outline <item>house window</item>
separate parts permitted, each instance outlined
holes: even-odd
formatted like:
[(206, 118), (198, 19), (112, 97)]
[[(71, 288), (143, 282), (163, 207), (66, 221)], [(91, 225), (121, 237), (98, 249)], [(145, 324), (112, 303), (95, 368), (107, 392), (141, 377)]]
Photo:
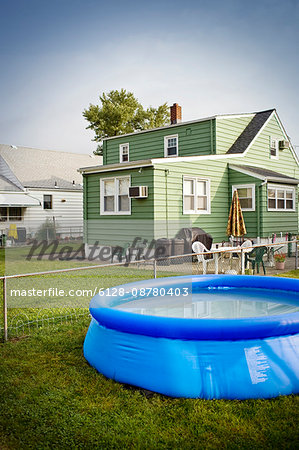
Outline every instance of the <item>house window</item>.
[(295, 211), (295, 188), (286, 186), (280, 186), (268, 185), (268, 211)]
[(121, 163), (130, 161), (129, 160), (129, 143), (125, 143), (127, 144), (120, 144), (119, 149), (120, 147), (120, 161)]
[(101, 215), (113, 215), (117, 214), (122, 215), (126, 215), (131, 214), (130, 202), (129, 195), (130, 177), (119, 177), (115, 178), (107, 178), (101, 180), (101, 194), (100, 209)]
[(9, 210), (9, 220), (12, 221), (21, 221), (22, 219), (22, 211), (21, 207), (10, 207)]
[(270, 158), (273, 159), (278, 159), (279, 151), (278, 153), (279, 140), (278, 140), (274, 138), (270, 137)]
[(7, 221), (7, 207), (0, 207), (0, 221), (3, 222)]
[(206, 179), (196, 178), (184, 177), (183, 182), (183, 214), (210, 214), (210, 181)]
[(178, 135), (174, 135), (170, 136), (166, 136), (164, 139), (164, 156), (167, 157), (173, 157), (178, 156)]
[(52, 209), (52, 195), (44, 195), (43, 198), (43, 209)]
[(232, 186), (232, 195), (235, 190), (237, 190), (239, 199), (241, 205), (242, 211), (255, 211), (255, 185), (253, 184), (250, 184), (246, 185), (238, 185)]
[(11, 221), (21, 221), (22, 219), (22, 208), (20, 207), (1, 207), (0, 210), (0, 222), (5, 222), (9, 219)]

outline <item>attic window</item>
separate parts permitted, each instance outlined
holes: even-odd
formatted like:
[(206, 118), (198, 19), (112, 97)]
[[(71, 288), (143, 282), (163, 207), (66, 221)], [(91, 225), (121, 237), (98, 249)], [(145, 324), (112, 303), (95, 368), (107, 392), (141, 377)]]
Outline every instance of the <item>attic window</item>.
[(166, 136), (164, 139), (164, 156), (167, 157), (174, 157), (178, 156), (178, 135), (174, 135), (170, 136)]
[(273, 138), (270, 137), (270, 158), (273, 159), (278, 159), (278, 149), (279, 141), (277, 139)]
[(120, 144), (119, 149), (120, 147), (120, 161), (121, 163), (125, 162), (129, 162), (129, 143), (125, 143), (127, 144)]

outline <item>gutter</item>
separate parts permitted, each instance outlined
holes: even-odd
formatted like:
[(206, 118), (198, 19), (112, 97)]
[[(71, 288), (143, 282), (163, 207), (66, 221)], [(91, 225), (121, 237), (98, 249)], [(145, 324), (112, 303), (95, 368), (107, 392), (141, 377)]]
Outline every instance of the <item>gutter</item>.
[(197, 161), (229, 159), (238, 157), (242, 157), (245, 155), (242, 153), (238, 154), (209, 154), (192, 156), (176, 157), (167, 157), (155, 158), (147, 160), (140, 160), (127, 163), (118, 163), (106, 165), (100, 165), (88, 167), (79, 168), (78, 172), (82, 174), (101, 173), (113, 171), (124, 170), (128, 170), (136, 168), (147, 167), (153, 167), (154, 165), (187, 162)]
[(272, 182), (283, 183), (297, 185), (299, 184), (299, 180), (295, 180), (286, 178), (270, 177), (266, 177), (264, 181), (264, 183)]
[(135, 169), (133, 168), (152, 167), (153, 165), (153, 161), (151, 160), (139, 160), (139, 161), (128, 163), (120, 163), (105, 165), (107, 166), (100, 165), (88, 167), (79, 168), (78, 171), (79, 173), (84, 174), (100, 173), (113, 171), (126, 170)]
[(261, 191), (260, 187), (261, 189), (266, 183), (267, 185), (267, 179), (258, 185), (257, 206), (257, 236), (260, 237), (261, 229), (261, 223), (260, 210), (260, 206), (261, 198), (260, 200)]

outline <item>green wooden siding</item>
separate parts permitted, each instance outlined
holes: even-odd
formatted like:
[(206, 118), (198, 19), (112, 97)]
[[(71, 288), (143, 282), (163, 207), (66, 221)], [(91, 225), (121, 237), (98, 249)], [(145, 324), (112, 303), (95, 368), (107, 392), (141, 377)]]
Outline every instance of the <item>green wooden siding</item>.
[[(232, 186), (238, 184), (255, 184), (255, 211), (249, 212), (244, 211), (243, 214), (247, 231), (247, 237), (270, 237), (274, 233), (279, 234), (280, 232), (284, 233), (289, 232), (298, 234), (298, 209), (296, 204), (296, 211), (268, 211), (267, 200), (267, 186), (262, 180), (243, 174), (229, 168), (229, 194), (231, 197)], [(292, 185), (291, 186), (296, 188), (296, 199), (297, 197), (297, 190), (296, 186)], [(270, 183), (271, 185), (275, 185), (275, 183)]]
[(133, 134), (128, 136), (122, 136), (104, 141), (103, 154), (103, 165), (110, 164), (119, 163), (119, 144), (129, 143), (129, 161), (133, 161), (156, 158), (164, 158), (164, 137), (176, 134), (178, 135), (179, 156), (190, 156), (203, 155), (213, 153), (215, 142), (215, 120), (208, 120), (202, 122), (187, 124), (159, 130)]
[(232, 197), (232, 186), (234, 185), (255, 184), (255, 211), (244, 211), (243, 214), (247, 232), (246, 236), (250, 238), (251, 237), (253, 238), (259, 235), (259, 224), (261, 224), (261, 214), (259, 204), (261, 198), (261, 194), (259, 186), (262, 182), (261, 180), (255, 178), (241, 173), (231, 169), (229, 169), (229, 186), (228, 195), (230, 200)]
[[(85, 242), (92, 244), (97, 241), (102, 245), (119, 245), (123, 246), (125, 242), (132, 242), (134, 238), (141, 235), (142, 238), (151, 240), (154, 235), (154, 206), (153, 183), (153, 172), (152, 168), (143, 168), (141, 173), (136, 169), (84, 175), (84, 184), (86, 192), (86, 206), (84, 210), (85, 234)], [(131, 199), (131, 215), (100, 215), (100, 180), (104, 178), (126, 176), (131, 175), (131, 186), (143, 185), (148, 186), (149, 193), (147, 199)]]
[[(249, 150), (241, 156), (221, 159), (183, 162), (171, 162), (166, 158), (164, 164), (156, 164), (154, 168), (131, 169), (84, 176), (84, 196), (85, 242), (91, 243), (98, 241), (107, 245), (124, 245), (124, 242), (132, 242), (135, 237), (140, 236), (149, 240), (153, 238), (166, 237), (173, 238), (180, 228), (194, 226), (201, 227), (212, 235), (215, 243), (227, 240), (226, 229), (231, 199), (231, 187), (236, 184), (255, 184), (256, 211), (243, 211), (248, 237), (268, 237), (273, 233), (298, 232), (298, 208), (293, 212), (269, 212), (267, 206), (267, 186), (259, 179), (228, 168), (228, 164), (247, 165), (265, 168), (299, 179), (299, 167), (290, 149), (279, 151), (279, 160), (270, 159), (270, 137), (282, 140), (284, 137), (277, 119), (273, 116)], [(252, 116), (211, 120), (168, 128), (104, 141), (104, 164), (119, 163), (119, 144), (128, 142), (130, 146), (130, 161), (164, 157), (164, 137), (175, 134), (179, 136), (179, 156), (204, 155), (216, 152), (222, 154), (226, 152), (248, 124)], [(149, 187), (149, 197), (143, 200), (131, 199), (131, 216), (100, 216), (100, 178), (131, 175), (131, 185), (145, 185)], [(211, 191), (211, 214), (183, 214), (183, 176), (209, 178)]]
[(255, 115), (246, 116), (244, 117), (240, 116), (235, 118), (230, 118), (220, 117), (216, 118), (216, 154), (225, 154), (248, 125), (254, 116)]
[[(261, 237), (271, 236), (272, 233), (276, 233), (276, 234), (289, 232), (293, 233), (298, 234), (298, 205), (296, 204), (296, 212), (278, 211), (268, 211), (267, 198), (267, 186), (263, 184), (262, 188), (261, 205)], [(295, 198), (297, 198), (298, 192), (297, 187), (293, 186), (296, 188), (296, 193)]]
[[(274, 159), (270, 157), (270, 137), (280, 140), (285, 139), (278, 121), (274, 114), (259, 136), (243, 157), (229, 159), (229, 164), (249, 165), (268, 169), (295, 178), (299, 179), (299, 167), (295, 158), (292, 153), (291, 149), (286, 149), (279, 152), (279, 159)], [(267, 210), (267, 189), (263, 186), (262, 191), (263, 198), (261, 200), (261, 237), (265, 237), (269, 236), (273, 233), (287, 232), (298, 233), (298, 206), (296, 201), (296, 212), (271, 212)]]
[[(178, 230), (183, 227), (197, 226), (212, 234), (215, 242), (227, 239), (226, 230), (229, 209), (228, 192), (228, 169), (225, 161), (209, 161), (175, 164), (175, 163), (156, 166), (154, 172), (155, 195), (154, 199), (155, 211), (154, 219), (161, 232), (164, 226), (164, 235), (161, 237), (167, 237), (167, 224), (166, 219), (168, 216), (168, 237), (174, 237), (173, 232), (174, 229)], [(209, 179), (211, 188), (211, 214), (183, 214), (183, 176), (200, 177)], [(169, 171), (165, 178), (164, 169)], [(167, 181), (167, 203), (166, 200), (166, 179)]]
[(230, 159), (230, 163), (250, 165), (271, 170), (293, 177), (298, 178), (299, 176), (299, 167), (290, 149), (279, 151), (279, 158), (278, 160), (270, 158), (270, 137), (272, 137), (281, 140), (285, 139), (278, 122), (275, 116), (273, 116), (259, 136), (243, 157)]

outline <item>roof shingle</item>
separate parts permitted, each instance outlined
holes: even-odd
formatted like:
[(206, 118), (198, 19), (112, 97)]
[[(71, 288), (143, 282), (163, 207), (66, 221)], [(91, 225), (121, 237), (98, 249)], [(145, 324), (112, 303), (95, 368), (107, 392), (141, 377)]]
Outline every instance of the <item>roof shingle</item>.
[(270, 110), (259, 112), (257, 112), (253, 118), (241, 134), (227, 152), (227, 154), (234, 154), (243, 153), (248, 147), (252, 141), (256, 136), (275, 109), (270, 109)]
[[(19, 181), (20, 187), (31, 188), (29, 187), (40, 188), (48, 188), (81, 189), (82, 175), (78, 173), (78, 169), (83, 166), (99, 165), (102, 164), (102, 157), (91, 155), (56, 151), (44, 150), (32, 148), (0, 144), (0, 157), (3, 162), (3, 171), (7, 166), (15, 177), (14, 184), (18, 185), (15, 180)], [(1, 174), (8, 178), (6, 172)]]

